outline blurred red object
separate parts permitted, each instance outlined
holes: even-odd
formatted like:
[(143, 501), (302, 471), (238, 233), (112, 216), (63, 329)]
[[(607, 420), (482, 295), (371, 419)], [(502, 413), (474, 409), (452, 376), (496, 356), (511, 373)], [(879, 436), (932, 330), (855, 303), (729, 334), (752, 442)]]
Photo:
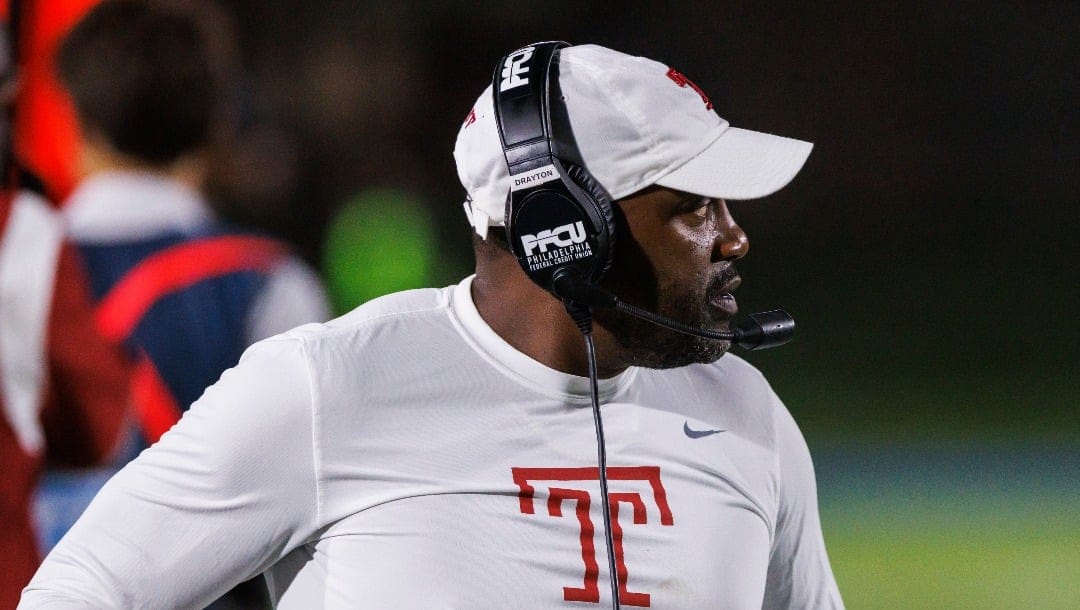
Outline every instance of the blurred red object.
[[(98, 0), (14, 0), (18, 11), (17, 56), (20, 84), (15, 103), (13, 134), (14, 155), (20, 163), (44, 183), (50, 199), (57, 202), (63, 201), (73, 188), (77, 178), (77, 158), (78, 128), (71, 103), (56, 79), (53, 67), (53, 59), (60, 40)], [(9, 19), (11, 3), (7, 0), (0, 0), (0, 14)]]

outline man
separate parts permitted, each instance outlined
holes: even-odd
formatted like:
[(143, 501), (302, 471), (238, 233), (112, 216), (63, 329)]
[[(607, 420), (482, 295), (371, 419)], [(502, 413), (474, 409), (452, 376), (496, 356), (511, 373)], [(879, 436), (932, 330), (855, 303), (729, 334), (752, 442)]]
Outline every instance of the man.
[[(226, 110), (235, 66), (222, 16), (211, 5), (144, 0), (107, 0), (90, 10), (62, 42), (57, 54), (58, 78), (72, 99), (81, 132), (79, 146), (82, 178), (64, 205), (67, 227), (88, 264), (100, 327), (109, 339), (125, 342), (135, 361), (132, 392), (141, 441), (134, 443), (136, 451), (155, 442), (223, 371), (237, 362), (244, 349), (256, 341), (304, 323), (327, 320), (330, 309), (319, 279), (284, 243), (227, 225), (215, 216), (201, 191), (229, 120)], [(96, 489), (96, 479), (86, 483)]]
[[(584, 249), (578, 231), (549, 230), (506, 243), (507, 201), (520, 184), (555, 179), (544, 167), (529, 181), (507, 167), (523, 159), (512, 146), (508, 105), (497, 119), (491, 87), (481, 95), (459, 133), (455, 154), (475, 231), (476, 274), (452, 288), (403, 292), (373, 301), (328, 324), (302, 327), (252, 347), (164, 438), (111, 481), (26, 589), (23, 608), (61, 600), (79, 605), (199, 606), (233, 582), (264, 572), (278, 608), (583, 608), (615, 605), (608, 582), (626, 607), (689, 608), (841, 608), (819, 526), (813, 473), (806, 445), (787, 411), (758, 372), (726, 351), (730, 342), (691, 338), (597, 309), (594, 331), (606, 444), (610, 528), (604, 528), (596, 438), (590, 404), (589, 360), (578, 328), (559, 299), (532, 281), (506, 246)], [(599, 286), (630, 303), (711, 331), (724, 329), (736, 308), (731, 292), (740, 282), (732, 263), (746, 254), (748, 241), (719, 196), (761, 197), (785, 185), (805, 162), (810, 144), (731, 128), (711, 111), (709, 100), (681, 74), (653, 61), (587, 45), (560, 49), (556, 62), (558, 91), (551, 91), (553, 131), (571, 131), (582, 162), (616, 203), (608, 220), (616, 225), (613, 263)], [(530, 46), (506, 57), (493, 84), (502, 93), (543, 72)]]
[(228, 124), (223, 115), (233, 66), (211, 5), (140, 0), (108, 0), (93, 8), (60, 45), (57, 61), (59, 78), (74, 102), (81, 130), (80, 153), (83, 178), (64, 205), (69, 231), (86, 258), (99, 306), (98, 319), (106, 334), (126, 341), (139, 358), (135, 391), (144, 438), (152, 444), (204, 390), (255, 341), (301, 324), (329, 318), (328, 304), (316, 273), (291, 254), (283, 243), (240, 230), (217, 219), (201, 192), (221, 132)]

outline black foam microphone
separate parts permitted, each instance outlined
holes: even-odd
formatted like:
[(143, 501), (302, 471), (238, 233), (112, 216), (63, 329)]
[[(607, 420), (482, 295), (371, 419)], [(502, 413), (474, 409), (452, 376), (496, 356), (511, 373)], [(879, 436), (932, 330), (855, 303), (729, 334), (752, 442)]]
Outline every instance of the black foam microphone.
[(794, 336), (795, 322), (791, 316), (781, 309), (750, 314), (730, 331), (715, 331), (695, 327), (659, 315), (639, 307), (622, 302), (614, 295), (586, 281), (574, 269), (563, 267), (555, 272), (552, 279), (554, 293), (565, 301), (599, 307), (611, 308), (675, 331), (711, 339), (726, 340), (747, 350), (764, 349), (784, 345)]

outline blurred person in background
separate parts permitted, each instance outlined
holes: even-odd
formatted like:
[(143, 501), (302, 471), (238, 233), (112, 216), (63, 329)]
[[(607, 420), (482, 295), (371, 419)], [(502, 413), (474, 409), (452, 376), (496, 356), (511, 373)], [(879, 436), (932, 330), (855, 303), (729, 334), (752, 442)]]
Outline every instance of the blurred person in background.
[[(378, 298), (329, 323), (304, 326), (258, 343), (200, 399), (169, 434), (114, 476), (34, 577), (21, 602), (23, 608), (147, 605), (199, 607), (236, 582), (263, 573), (278, 608), (579, 608), (624, 606), (670, 608), (842, 608), (825, 549), (809, 451), (793, 418), (759, 371), (728, 351), (732, 340), (699, 338), (652, 326), (619, 312), (595, 313), (595, 362), (570, 305), (528, 271), (520, 248), (531, 249), (538, 264), (613, 245), (610, 257), (587, 255), (601, 286), (635, 304), (711, 332), (730, 329), (740, 278), (733, 265), (748, 252), (748, 238), (731, 216), (724, 198), (751, 199), (772, 194), (792, 180), (810, 154), (810, 143), (734, 128), (717, 116), (704, 92), (667, 65), (593, 45), (563, 48), (551, 72), (561, 91), (546, 89), (551, 44), (510, 54), (461, 126), (454, 152), (474, 245), (476, 274), (444, 289), (409, 290)], [(514, 186), (553, 183), (593, 194), (589, 231), (567, 223), (566, 204), (536, 222), (535, 235), (503, 225), (519, 211)], [(503, 147), (493, 91), (524, 85), (516, 97), (521, 147)], [(602, 466), (603, 442), (589, 404), (602, 395), (610, 467)], [(556, 168), (555, 143), (593, 174)], [(527, 100), (567, 100), (539, 117)], [(521, 125), (552, 125), (552, 116), (565, 121), (540, 136)], [(510, 158), (536, 164), (510, 170)], [(608, 497), (600, 473), (607, 472), (613, 490)]]
[(128, 364), (118, 343), (106, 341), (96, 330), (88, 282), (76, 248), (64, 240), (63, 221), (41, 192), (39, 184), (13, 161), (10, 143), (12, 104), (17, 82), (7, 20), (0, 23), (0, 206), (0, 473), (0, 558), (0, 609), (15, 608), (22, 588), (28, 583), (40, 560), (31, 509), (34, 490), (45, 464), (68, 467), (97, 465), (110, 458), (118, 447), (128, 407)]
[(62, 42), (55, 61), (59, 80), (72, 99), (80, 130), (79, 163), (82, 177), (63, 208), (70, 235), (79, 246), (89, 269), (100, 328), (107, 337), (125, 342), (135, 360), (132, 390), (143, 446), (153, 444), (251, 343), (304, 323), (328, 319), (330, 310), (320, 279), (283, 242), (232, 226), (217, 218), (201, 191), (230, 124), (228, 99), (238, 70), (227, 20), (215, 4), (145, 0), (106, 0), (89, 11)]
[(284, 243), (219, 221), (201, 192), (223, 130), (229, 126), (225, 101), (235, 68), (223, 17), (211, 3), (143, 0), (108, 0), (93, 8), (63, 41), (57, 56), (57, 73), (75, 106), (81, 134), (80, 165), (83, 177), (63, 207), (68, 230), (86, 258), (98, 304), (98, 322), (107, 335), (126, 340), (138, 358), (136, 395), (146, 441), (153, 442), (253, 342), (306, 322), (326, 320), (330, 313), (320, 279), (311, 268), (292, 255)]

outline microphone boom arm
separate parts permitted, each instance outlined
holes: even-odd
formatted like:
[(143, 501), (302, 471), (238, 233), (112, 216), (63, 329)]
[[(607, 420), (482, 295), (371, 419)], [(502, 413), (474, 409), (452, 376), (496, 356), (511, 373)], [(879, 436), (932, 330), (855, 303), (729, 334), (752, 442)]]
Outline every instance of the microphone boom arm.
[(659, 315), (639, 307), (626, 303), (599, 287), (585, 281), (574, 270), (565, 267), (556, 271), (552, 278), (553, 292), (564, 300), (587, 305), (610, 308), (675, 331), (711, 339), (730, 341), (734, 344), (748, 350), (764, 349), (783, 345), (793, 337), (795, 326), (793, 318), (782, 309), (750, 314), (730, 331), (716, 331), (694, 327)]

